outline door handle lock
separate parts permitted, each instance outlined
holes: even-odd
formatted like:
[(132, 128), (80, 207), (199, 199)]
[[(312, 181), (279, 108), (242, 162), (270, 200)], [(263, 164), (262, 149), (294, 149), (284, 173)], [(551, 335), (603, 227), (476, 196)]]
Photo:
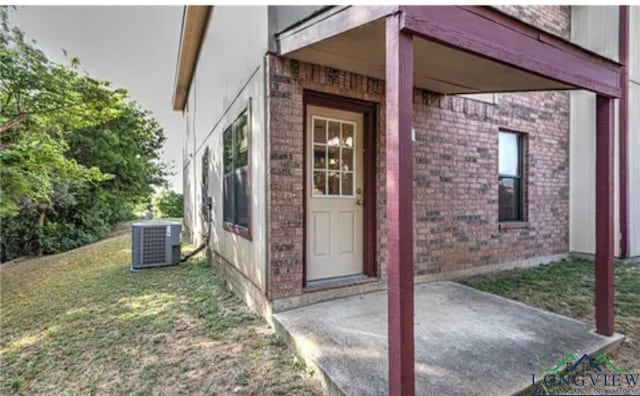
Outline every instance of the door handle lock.
[(363, 200), (361, 199), (357, 199), (356, 204), (360, 206), (363, 206), (364, 204)]

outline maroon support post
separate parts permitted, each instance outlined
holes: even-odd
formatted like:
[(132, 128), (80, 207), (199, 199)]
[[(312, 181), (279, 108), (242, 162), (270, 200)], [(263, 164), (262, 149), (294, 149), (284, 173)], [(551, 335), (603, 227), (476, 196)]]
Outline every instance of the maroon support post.
[(413, 239), (412, 117), (413, 95), (413, 37), (400, 31), (399, 14), (387, 16), (386, 25), (386, 182), (387, 238), (388, 306), (388, 332), (389, 394), (406, 396), (415, 394), (414, 359), (414, 336)]
[(614, 269), (613, 265), (614, 245), (614, 99), (597, 94), (596, 103), (596, 223), (595, 235), (596, 239), (595, 264), (595, 302), (596, 332), (608, 336), (613, 335), (614, 323)]

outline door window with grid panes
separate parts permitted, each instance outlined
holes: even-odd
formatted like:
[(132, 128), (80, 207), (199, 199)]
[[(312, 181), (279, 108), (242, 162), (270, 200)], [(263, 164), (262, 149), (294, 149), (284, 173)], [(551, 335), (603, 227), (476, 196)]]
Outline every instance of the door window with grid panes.
[(313, 130), (313, 165), (312, 196), (337, 197), (354, 197), (355, 150), (355, 124), (351, 122), (332, 119), (318, 116), (314, 116), (312, 120)]

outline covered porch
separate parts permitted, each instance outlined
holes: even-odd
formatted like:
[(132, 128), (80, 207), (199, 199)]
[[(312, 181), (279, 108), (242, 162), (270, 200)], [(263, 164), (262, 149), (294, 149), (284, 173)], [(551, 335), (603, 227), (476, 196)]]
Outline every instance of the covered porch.
[[(532, 374), (539, 380), (541, 367), (554, 367), (569, 351), (575, 355), (599, 353), (620, 343), (624, 337), (616, 332), (611, 338), (594, 333), (589, 324), (545, 311), (456, 283), (444, 281), (415, 285), (415, 373), (416, 395), (508, 395), (517, 394), (532, 387)], [(387, 395), (388, 383), (388, 347), (386, 293), (382, 291), (329, 301), (276, 314), (273, 318), (277, 330), (318, 373), (331, 394), (362, 395)]]
[[(417, 324), (443, 320), (424, 303), (419, 315), (415, 315), (414, 307), (418, 300), (414, 293), (413, 264), (414, 256), (412, 140), (412, 113), (414, 86), (443, 94), (459, 94), (584, 89), (597, 93), (596, 126), (596, 275), (595, 290), (596, 332), (607, 337), (613, 336), (613, 259), (614, 101), (621, 93), (621, 68), (618, 64), (488, 7), (421, 6), (381, 7), (334, 7), (278, 34), (279, 55), (307, 62), (357, 73), (385, 80), (386, 220), (387, 253), (386, 260), (388, 293), (381, 293), (378, 299), (386, 300), (388, 315), (375, 315), (386, 322), (387, 337), (378, 339), (389, 346), (378, 351), (388, 354), (388, 392), (393, 395), (415, 394), (416, 370), (420, 367), (415, 352), (431, 345), (424, 337), (431, 332), (415, 332)], [(586, 351), (592, 346), (609, 343), (599, 336), (593, 336), (598, 342), (587, 341), (574, 347)], [(417, 349), (415, 334), (423, 341)], [(589, 329), (580, 328), (586, 338)], [(426, 371), (422, 375), (437, 375)]]

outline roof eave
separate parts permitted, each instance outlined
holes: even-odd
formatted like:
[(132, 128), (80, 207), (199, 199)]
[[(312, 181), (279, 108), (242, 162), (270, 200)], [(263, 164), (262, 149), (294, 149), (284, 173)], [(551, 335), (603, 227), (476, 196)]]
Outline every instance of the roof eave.
[(214, 6), (185, 6), (183, 17), (179, 50), (174, 87), (173, 100), (173, 111), (180, 111), (184, 110), (197, 61), (210, 15), (213, 10)]

